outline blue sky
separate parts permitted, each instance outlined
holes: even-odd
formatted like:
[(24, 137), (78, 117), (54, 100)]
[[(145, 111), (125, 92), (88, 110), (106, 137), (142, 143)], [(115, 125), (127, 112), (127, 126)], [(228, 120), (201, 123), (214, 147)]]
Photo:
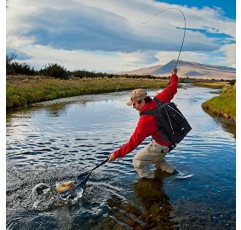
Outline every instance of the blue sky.
[[(9, 0), (7, 3), (8, 7), (6, 11), (6, 43), (7, 53), (14, 52), (17, 56), (16, 61), (28, 64), (37, 69), (43, 68), (47, 63), (56, 63), (63, 66), (69, 70), (78, 70), (82, 69), (101, 72), (116, 72), (125, 71), (157, 65), (165, 64), (178, 57), (184, 30), (184, 19), (180, 11), (185, 15), (187, 29), (182, 52), (180, 58), (181, 60), (232, 67), (236, 68), (236, 4), (234, 0), (223, 1), (205, 0), (193, 1), (189, 0), (183, 1), (170, 0), (166, 1), (148, 0), (117, 0), (113, 1), (105, 0), (93, 0), (89, 1), (83, 0), (58, 1), (44, 0), (40, 2), (27, 0)], [(150, 21), (149, 20), (160, 11), (162, 11)]]
[(234, 0), (226, 1), (228, 0), (201, 0), (197, 1), (193, 0), (170, 0), (168, 1), (156, 1), (159, 2), (165, 2), (171, 4), (176, 4), (184, 6), (193, 7), (203, 8), (204, 7), (215, 8), (219, 8), (222, 10), (225, 17), (233, 19), (236, 19), (236, 1)]

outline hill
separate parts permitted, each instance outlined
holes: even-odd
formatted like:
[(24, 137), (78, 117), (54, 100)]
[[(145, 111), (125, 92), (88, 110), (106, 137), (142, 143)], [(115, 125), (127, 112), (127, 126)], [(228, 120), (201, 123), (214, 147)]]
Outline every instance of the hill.
[[(191, 78), (204, 79), (216, 79), (231, 80), (236, 78), (236, 69), (234, 68), (222, 66), (212, 65), (202, 64), (195, 62), (190, 62), (179, 60), (177, 67), (178, 69), (178, 76), (181, 77), (185, 78), (187, 77)], [(143, 68), (119, 73), (117, 74), (139, 75), (150, 75), (162, 77), (165, 77), (170, 75), (172, 67), (176, 65), (176, 60), (173, 60), (168, 63), (164, 65), (150, 66), (152, 67)]]

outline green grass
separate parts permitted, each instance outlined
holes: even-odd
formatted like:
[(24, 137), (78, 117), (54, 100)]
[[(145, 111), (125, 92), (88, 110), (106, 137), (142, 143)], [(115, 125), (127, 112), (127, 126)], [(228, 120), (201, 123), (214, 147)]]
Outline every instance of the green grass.
[(142, 79), (120, 78), (93, 78), (79, 79), (63, 80), (51, 78), (43, 78), (39, 77), (23, 78), (21, 79), (16, 77), (16, 78), (7, 79), (6, 90), (6, 105), (7, 109), (12, 108), (22, 107), (38, 102), (46, 101), (54, 99), (67, 97), (80, 95), (85, 94), (92, 94), (127, 90), (131, 90), (135, 88), (157, 89), (166, 87), (168, 82), (167, 80), (159, 79)]
[(229, 119), (231, 119), (236, 122), (236, 84), (235, 84), (232, 86), (228, 85), (224, 87), (219, 96), (213, 98), (203, 103), (202, 106), (204, 110), (212, 114)]
[(228, 82), (196, 82), (192, 84), (194, 85), (192, 86), (206, 87), (210, 88), (219, 89), (223, 88), (229, 84)]

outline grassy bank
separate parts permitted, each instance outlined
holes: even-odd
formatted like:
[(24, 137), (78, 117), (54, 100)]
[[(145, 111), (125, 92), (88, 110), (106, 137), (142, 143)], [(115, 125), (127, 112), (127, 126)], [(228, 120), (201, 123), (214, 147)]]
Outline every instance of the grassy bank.
[(224, 87), (229, 85), (229, 83), (227, 82), (223, 82), (219, 81), (221, 82), (196, 82), (192, 84), (193, 86), (206, 87), (216, 89), (220, 89), (224, 88)]
[(213, 98), (203, 103), (202, 106), (203, 109), (210, 114), (221, 118), (222, 124), (223, 122), (231, 132), (235, 134), (236, 132), (236, 84), (232, 85), (234, 86), (229, 85), (224, 87), (219, 96)]
[(130, 90), (136, 88), (151, 88), (156, 89), (166, 87), (168, 81), (163, 79), (141, 79), (119, 78), (92, 78), (63, 80), (52, 78), (45, 78), (37, 76), (31, 77), (26, 78), (26, 76), (18, 77), (13, 76), (7, 78), (6, 90), (6, 105), (7, 109), (12, 108), (24, 107), (33, 103), (51, 100), (54, 99), (67, 97), (80, 95), (85, 94), (92, 94), (99, 93), (112, 92), (126, 90)]

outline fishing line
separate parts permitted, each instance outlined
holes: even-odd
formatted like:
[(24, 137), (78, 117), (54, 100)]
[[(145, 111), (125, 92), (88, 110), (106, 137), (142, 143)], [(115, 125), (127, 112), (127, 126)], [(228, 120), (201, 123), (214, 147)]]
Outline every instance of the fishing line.
[(182, 14), (184, 21), (184, 29), (182, 42), (180, 48), (176, 62), (175, 66), (174, 66), (176, 69), (180, 56), (180, 55), (182, 51), (183, 46), (185, 38), (186, 30), (186, 19), (184, 14), (180, 9), (176, 8), (166, 8), (168, 9), (161, 10), (151, 17), (145, 24), (148, 24), (149, 23), (156, 17), (161, 13), (169, 10), (176, 10)]
[[(161, 10), (159, 11), (155, 14), (145, 23), (143, 24), (147, 24), (146, 25), (150, 23), (153, 19), (159, 15), (159, 14), (169, 10), (176, 10), (182, 14), (184, 21), (184, 29), (183, 36), (179, 52), (177, 58), (174, 68), (176, 68), (179, 61), (180, 56), (182, 51), (185, 38), (186, 32), (186, 18), (184, 14), (180, 9), (176, 8), (166, 8), (168, 9)], [(116, 94), (122, 82), (123, 78), (121, 78), (120, 82), (116, 90), (115, 94)]]
[(121, 77), (121, 79), (117, 88), (114, 95), (116, 95), (117, 92), (123, 80), (123, 77)]

